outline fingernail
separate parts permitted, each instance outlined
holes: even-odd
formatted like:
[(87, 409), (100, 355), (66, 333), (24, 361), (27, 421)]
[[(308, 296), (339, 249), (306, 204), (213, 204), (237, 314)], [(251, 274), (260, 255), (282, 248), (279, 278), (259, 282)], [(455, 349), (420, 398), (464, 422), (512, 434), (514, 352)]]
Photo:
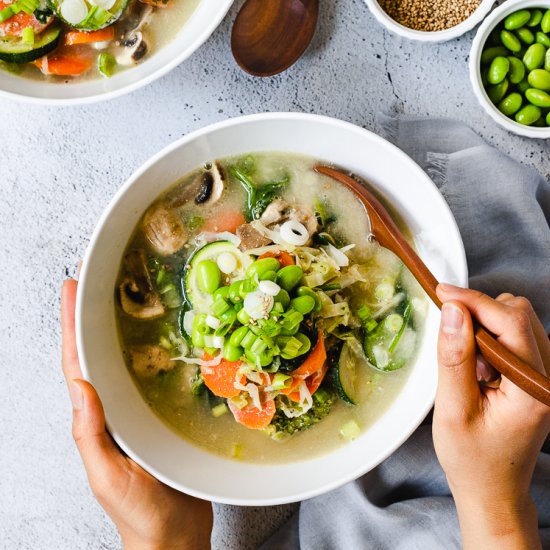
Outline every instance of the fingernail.
[(463, 323), (464, 317), (462, 310), (450, 303), (447, 303), (442, 306), (442, 314), (441, 323), (443, 332), (447, 334), (456, 334), (461, 328)]
[(439, 283), (438, 288), (439, 288), (444, 291), (450, 292), (459, 290), (463, 290), (460, 287), (453, 285), (449, 283)]
[(71, 381), (69, 385), (69, 390), (70, 396), (73, 406), (74, 410), (81, 410), (83, 403), (83, 394), (81, 389), (79, 385), (75, 382)]
[(498, 373), (483, 357), (478, 355), (476, 362), (476, 372), (477, 380), (481, 382), (490, 382), (499, 377)]

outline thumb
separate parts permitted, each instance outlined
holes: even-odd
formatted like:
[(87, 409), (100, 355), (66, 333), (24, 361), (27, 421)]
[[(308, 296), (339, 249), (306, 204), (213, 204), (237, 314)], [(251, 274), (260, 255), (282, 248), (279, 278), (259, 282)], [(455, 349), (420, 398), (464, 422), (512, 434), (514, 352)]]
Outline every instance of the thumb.
[(476, 350), (471, 316), (466, 307), (458, 302), (448, 302), (443, 304), (438, 343), (438, 354), (439, 376), (436, 404), (442, 406), (448, 414), (464, 416), (474, 413), (477, 408), (481, 394), (476, 375)]
[(73, 406), (73, 436), (86, 469), (90, 484), (94, 492), (116, 473), (121, 464), (123, 457), (110, 435), (106, 430), (104, 411), (98, 395), (93, 386), (84, 380), (74, 379), (69, 382), (69, 390)]

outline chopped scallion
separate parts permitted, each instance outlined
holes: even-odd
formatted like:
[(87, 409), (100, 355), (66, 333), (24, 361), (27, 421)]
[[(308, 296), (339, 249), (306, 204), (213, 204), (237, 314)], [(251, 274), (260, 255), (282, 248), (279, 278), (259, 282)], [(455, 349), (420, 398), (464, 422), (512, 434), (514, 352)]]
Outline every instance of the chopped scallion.
[(220, 404), (214, 407), (213, 407), (211, 411), (213, 416), (217, 418), (227, 413), (228, 412), (228, 408), (226, 404), (224, 403), (220, 403)]
[[(103, 52), (98, 57), (98, 69), (102, 75), (108, 78), (112, 76), (117, 65), (115, 57), (113, 55)], [(164, 269), (161, 269), (157, 276), (157, 285), (161, 282), (164, 277), (165, 273), (166, 273)]]
[(22, 41), (26, 44), (33, 45), (35, 40), (35, 38), (34, 29), (31, 27), (27, 27), (23, 29), (21, 37), (22, 37)]
[(340, 434), (346, 439), (350, 441), (354, 440), (360, 435), (361, 431), (359, 425), (355, 421), (351, 420), (342, 426), (340, 430)]

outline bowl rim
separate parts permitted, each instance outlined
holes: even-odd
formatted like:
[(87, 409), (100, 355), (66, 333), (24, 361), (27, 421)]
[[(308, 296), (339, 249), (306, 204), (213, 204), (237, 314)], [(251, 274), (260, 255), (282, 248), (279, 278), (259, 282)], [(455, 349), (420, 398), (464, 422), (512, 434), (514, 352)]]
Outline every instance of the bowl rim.
[(438, 31), (421, 31), (409, 28), (399, 23), (392, 18), (382, 9), (377, 0), (365, 0), (369, 8), (379, 23), (395, 34), (413, 41), (432, 42), (432, 43), (449, 41), (462, 35), (469, 31), (479, 24), (490, 11), (497, 0), (481, 0), (480, 4), (468, 18), (451, 28)]
[(481, 55), (489, 34), (506, 16), (522, 7), (533, 7), (550, 8), (550, 0), (507, 0), (490, 14), (478, 29), (471, 46), (469, 61), (469, 77), (476, 98), (487, 114), (498, 124), (509, 131), (525, 137), (544, 139), (550, 139), (550, 127), (540, 128), (522, 125), (511, 119), (499, 111), (489, 98), (481, 81)]
[[(19, 103), (59, 107), (85, 105), (107, 101), (133, 92), (151, 83), (167, 74), (192, 55), (207, 41), (224, 19), (235, 0), (215, 0), (219, 4), (219, 10), (209, 23), (198, 35), (194, 42), (166, 63), (141, 79), (111, 91), (104, 92), (72, 98), (45, 98), (17, 93), (0, 89), (0, 99), (8, 99)], [(47, 86), (63, 86), (63, 83), (43, 83)], [(187, 20), (178, 32), (178, 35), (186, 26)], [(199, 0), (200, 3), (208, 0)], [(27, 79), (21, 76), (22, 81)], [(131, 71), (134, 67), (127, 69)], [(199, 8), (198, 4), (195, 11)]]
[[(168, 145), (149, 159), (136, 170), (119, 189), (103, 212), (96, 224), (84, 257), (79, 280), (75, 317), (76, 321), (76, 339), (83, 377), (91, 383), (93, 378), (86, 363), (86, 355), (83, 342), (84, 298), (84, 290), (89, 274), (90, 257), (94, 254), (98, 239), (113, 210), (136, 181), (153, 166), (163, 158), (179, 148), (212, 132), (248, 123), (285, 120), (295, 122), (316, 122), (338, 126), (343, 129), (375, 138), (395, 154), (415, 166), (424, 176), (427, 185), (431, 185), (435, 191), (434, 198), (443, 210), (449, 224), (448, 228), (458, 240), (461, 256), (456, 258), (456, 274), (459, 284), (467, 284), (468, 272), (465, 250), (458, 226), (450, 208), (435, 184), (420, 166), (405, 153), (387, 140), (370, 131), (349, 122), (322, 115), (286, 112), (270, 112), (237, 117), (209, 125), (188, 134)], [(314, 489), (291, 494), (287, 496), (258, 498), (222, 497), (184, 486), (164, 475), (150, 463), (140, 457), (111, 424), (109, 418), (109, 411), (105, 411), (107, 428), (116, 442), (129, 457), (162, 482), (181, 492), (203, 499), (224, 504), (247, 506), (260, 506), (284, 504), (308, 499), (328, 492), (358, 478), (378, 465), (403, 444), (417, 428), (432, 408), (435, 398), (436, 385), (434, 383), (430, 396), (417, 419), (410, 424), (410, 429), (384, 450), (360, 467), (350, 471), (333, 482), (320, 485)]]

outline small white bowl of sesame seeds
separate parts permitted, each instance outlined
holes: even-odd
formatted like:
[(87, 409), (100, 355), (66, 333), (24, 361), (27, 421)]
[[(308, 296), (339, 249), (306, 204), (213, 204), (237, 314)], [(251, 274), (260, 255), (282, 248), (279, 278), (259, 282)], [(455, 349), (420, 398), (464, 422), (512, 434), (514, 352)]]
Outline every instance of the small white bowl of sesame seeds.
[(365, 0), (370, 10), (378, 21), (390, 31), (402, 37), (412, 40), (431, 42), (444, 42), (458, 37), (469, 31), (479, 24), (490, 11), (497, 0)]

